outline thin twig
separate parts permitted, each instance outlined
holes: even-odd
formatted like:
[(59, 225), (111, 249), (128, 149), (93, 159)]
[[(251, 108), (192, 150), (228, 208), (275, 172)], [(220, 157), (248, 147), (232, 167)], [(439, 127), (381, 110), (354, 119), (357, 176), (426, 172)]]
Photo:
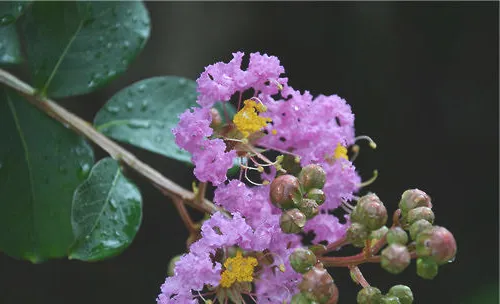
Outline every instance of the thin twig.
[(50, 99), (37, 95), (34, 88), (4, 70), (0, 69), (0, 82), (17, 91), (27, 98), (31, 103), (50, 116), (69, 127), (78, 133), (84, 136), (107, 152), (110, 156), (131, 168), (144, 177), (161, 190), (166, 195), (173, 198), (179, 198), (185, 203), (200, 211), (208, 213), (212, 213), (222, 210), (205, 198), (199, 202), (195, 202), (195, 194), (183, 188), (137, 158), (131, 153), (104, 135), (100, 133), (89, 123), (60, 106), (55, 102)]
[(349, 269), (356, 279), (357, 283), (359, 283), (363, 288), (370, 287), (370, 285), (364, 277), (362, 273), (358, 267), (356, 266), (349, 266)]
[(174, 204), (177, 209), (179, 214), (187, 229), (191, 236), (192, 235), (196, 235), (198, 232), (185, 206), (185, 205), (181, 199), (176, 197), (177, 198), (172, 198)]

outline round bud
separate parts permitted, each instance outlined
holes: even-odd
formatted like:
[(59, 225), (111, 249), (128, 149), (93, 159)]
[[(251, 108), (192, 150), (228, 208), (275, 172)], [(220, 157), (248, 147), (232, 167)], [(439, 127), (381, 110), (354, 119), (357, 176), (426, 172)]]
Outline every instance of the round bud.
[(422, 219), (415, 222), (411, 225), (409, 230), (411, 239), (414, 240), (416, 240), (417, 236), (423, 231), (432, 227), (432, 224), (427, 221), (428, 220)]
[(391, 287), (387, 295), (394, 296), (398, 298), (401, 304), (409, 304), (413, 303), (414, 299), (413, 294), (411, 290), (408, 286), (402, 285), (396, 285), (392, 287)]
[(311, 219), (319, 213), (319, 207), (315, 200), (309, 199), (303, 199), (297, 206), (301, 212), (305, 215), (307, 219)]
[(303, 248), (298, 248), (289, 256), (291, 266), (295, 271), (300, 273), (304, 273), (313, 267), (317, 261), (317, 259), (314, 253), (310, 250)]
[(351, 214), (351, 220), (363, 224), (370, 230), (376, 230), (384, 226), (387, 221), (387, 211), (384, 205), (380, 200), (375, 194), (370, 194), (360, 198), (356, 206)]
[(175, 264), (180, 260), (181, 256), (182, 255), (175, 255), (170, 261), (168, 265), (168, 269), (167, 274), (169, 276), (174, 276), (175, 272), (174, 274)]
[(325, 303), (338, 293), (337, 287), (336, 287), (332, 278), (329, 273), (325, 270), (321, 264), (319, 264), (314, 267), (305, 273), (301, 282), (298, 287), (300, 291), (304, 293), (309, 299), (317, 302), (322, 304)]
[(382, 296), (381, 292), (378, 288), (369, 286), (365, 287), (358, 292), (357, 297), (357, 303), (360, 304), (376, 304), (380, 303)]
[(283, 209), (288, 209), (294, 207), (295, 204), (294, 201), (300, 201), (301, 197), (300, 187), (299, 180), (294, 176), (286, 174), (275, 178), (272, 182), (270, 186), (270, 198), (272, 203), (277, 207)]
[(312, 301), (303, 293), (296, 293), (292, 298), (290, 304), (314, 304), (314, 301)]
[(402, 195), (401, 199), (399, 203), (399, 207), (404, 215), (410, 210), (419, 207), (427, 207), (432, 208), (431, 199), (426, 193), (418, 189), (411, 189), (405, 191)]
[(222, 126), (223, 122), (222, 118), (218, 110), (214, 108), (211, 108), (210, 111), (212, 119), (210, 126), (212, 129), (216, 129)]
[(411, 259), (410, 253), (408, 251), (407, 247), (396, 243), (394, 243), (385, 248), (381, 253), (381, 267), (387, 271), (393, 274), (397, 274), (401, 272), (409, 266)]
[(408, 241), (408, 236), (406, 232), (406, 231), (399, 227), (393, 227), (388, 231), (387, 236), (387, 240), (388, 244), (392, 244), (395, 243), (405, 245)]
[(304, 214), (297, 209), (291, 209), (285, 211), (281, 214), (280, 221), (280, 226), (283, 232), (291, 234), (300, 232), (306, 223), (306, 218)]
[(367, 228), (363, 225), (359, 223), (353, 222), (349, 227), (346, 232), (346, 237), (349, 242), (354, 246), (357, 247), (364, 247), (365, 243), (365, 240), (367, 240), (370, 234)]
[(417, 221), (421, 219), (425, 219), (426, 220), (432, 224), (434, 222), (435, 216), (431, 208), (425, 207), (418, 207), (409, 211), (407, 217), (407, 221), (410, 225)]
[(319, 252), (325, 252), (327, 248), (325, 245), (319, 244), (315, 244), (310, 246), (307, 248), (315, 254)]
[(401, 304), (400, 300), (396, 297), (395, 296), (391, 296), (385, 295), (387, 296), (382, 297), (380, 304)]
[(325, 304), (337, 304), (339, 299), (339, 291), (335, 283), (333, 285), (333, 295), (329, 298)]
[(323, 168), (319, 165), (311, 164), (304, 167), (299, 174), (298, 178), (302, 187), (306, 191), (315, 188), (322, 189), (326, 181), (326, 174)]
[(439, 265), (452, 261), (455, 257), (457, 249), (456, 242), (452, 233), (443, 227), (437, 226), (432, 226), (434, 227), (421, 232), (416, 239), (416, 252), (419, 257), (430, 257)]
[(374, 239), (378, 240), (382, 238), (385, 234), (386, 235), (389, 230), (390, 229), (386, 226), (382, 226), (382, 227), (376, 230), (372, 231), (370, 235), (370, 239)]
[(417, 269), (417, 275), (425, 279), (433, 279), (438, 273), (438, 267), (437, 263), (433, 260), (429, 258), (418, 258), (416, 263)]
[(318, 205), (322, 205), (324, 202), (326, 198), (325, 194), (324, 193), (321, 189), (314, 188), (310, 190), (309, 190), (306, 196), (307, 198), (315, 200)]

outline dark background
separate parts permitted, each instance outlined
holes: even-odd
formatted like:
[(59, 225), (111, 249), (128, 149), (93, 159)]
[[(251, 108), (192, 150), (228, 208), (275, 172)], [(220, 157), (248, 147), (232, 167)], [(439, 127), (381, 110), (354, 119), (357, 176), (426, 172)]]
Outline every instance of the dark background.
[[(440, 273), (432, 282), (416, 277), (414, 264), (398, 277), (388, 274), (375, 265), (361, 266), (368, 281), (386, 292), (389, 287), (398, 283), (410, 285), (416, 295), (416, 303), (498, 303), (498, 69), (498, 2), (346, 3), (338, 2), (284, 3), (168, 3), (147, 3), (152, 19), (151, 39), (127, 73), (102, 91), (62, 102), (66, 106), (90, 121), (103, 103), (120, 89), (140, 79), (161, 75), (177, 75), (196, 79), (206, 65), (219, 61), (229, 61), (232, 52), (240, 50), (247, 52), (259, 51), (279, 56), (294, 89), (310, 90), (312, 94), (339, 94), (351, 104), (356, 115), (357, 134), (370, 134), (379, 146), (374, 152), (364, 145), (356, 165), (364, 179), (369, 178), (373, 169), (379, 169), (379, 179), (368, 189), (377, 193), (391, 211), (395, 209), (400, 195), (406, 188), (419, 187), (432, 195), (438, 225), (445, 226), (454, 233), (459, 247), (456, 262), (440, 267)], [(0, 255), (0, 304), (39, 303), (99, 303), (153, 303), (164, 280), (170, 258), (184, 251), (187, 234), (173, 206), (150, 185), (131, 175), (140, 187), (144, 198), (144, 220), (136, 240), (122, 255), (104, 262), (86, 263), (76, 261), (58, 260), (35, 265)], [(154, 154), (128, 147), (149, 163), (187, 188), (192, 180), (190, 169)], [(358, 288), (349, 278), (346, 269), (331, 269), (340, 291), (341, 303), (354, 303)]]

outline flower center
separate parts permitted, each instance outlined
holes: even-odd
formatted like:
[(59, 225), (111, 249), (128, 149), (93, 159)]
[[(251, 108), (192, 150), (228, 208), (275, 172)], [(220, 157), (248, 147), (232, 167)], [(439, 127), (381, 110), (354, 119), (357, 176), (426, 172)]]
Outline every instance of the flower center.
[(334, 152), (334, 158), (336, 159), (343, 158), (347, 160), (348, 160), (347, 152), (347, 148), (343, 146), (339, 143), (336, 148)]
[(267, 117), (263, 117), (259, 116), (259, 113), (268, 111), (264, 105), (260, 103), (257, 103), (253, 100), (249, 99), (244, 101), (244, 106), (234, 117), (233, 121), (238, 130), (242, 133), (244, 137), (248, 137), (248, 135), (254, 132), (258, 131), (264, 127), (267, 123), (273, 121)]
[(243, 257), (241, 251), (238, 251), (235, 257), (229, 258), (225, 261), (224, 265), (225, 269), (221, 275), (220, 285), (225, 288), (229, 288), (233, 283), (238, 282), (253, 282), (253, 276), (254, 268), (258, 263), (255, 257)]

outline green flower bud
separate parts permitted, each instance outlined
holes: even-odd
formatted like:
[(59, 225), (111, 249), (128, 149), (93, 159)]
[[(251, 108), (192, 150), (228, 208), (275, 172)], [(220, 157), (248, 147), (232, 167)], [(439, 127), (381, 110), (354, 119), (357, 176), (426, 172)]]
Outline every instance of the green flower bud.
[(401, 199), (399, 203), (399, 207), (402, 211), (403, 216), (410, 210), (419, 207), (427, 207), (432, 208), (431, 199), (426, 193), (418, 189), (411, 189), (405, 191), (402, 195)]
[(397, 297), (393, 296), (389, 296), (385, 295), (387, 296), (382, 297), (380, 304), (401, 304), (400, 300)]
[(297, 248), (289, 257), (291, 265), (294, 270), (299, 273), (304, 273), (310, 269), (316, 264), (317, 260), (317, 259), (314, 253), (310, 250), (303, 248)]
[(443, 227), (437, 226), (432, 226), (434, 227), (421, 232), (416, 239), (416, 252), (419, 257), (431, 257), (436, 263), (440, 265), (454, 260), (456, 254), (457, 248), (456, 242), (452, 233)]
[(434, 222), (435, 216), (431, 208), (425, 207), (418, 207), (409, 211), (407, 217), (407, 221), (410, 225), (417, 221), (421, 219), (425, 219), (426, 220), (432, 224)]
[(283, 156), (283, 160), (281, 164), (282, 168), (286, 170), (288, 174), (290, 174), (296, 176), (300, 173), (301, 169), (300, 162), (299, 160), (298, 162), (296, 156), (293, 156), (288, 154), (284, 154)]
[(384, 226), (380, 228), (371, 232), (370, 237), (370, 239), (374, 239), (378, 240), (382, 238), (385, 234), (386, 235), (389, 230), (390, 229), (386, 226)]
[(321, 304), (326, 304), (333, 297), (337, 294), (338, 298), (338, 290), (332, 278), (329, 273), (325, 270), (321, 264), (318, 264), (303, 275), (302, 281), (299, 285), (299, 290), (307, 296), (310, 300), (315, 301)]
[(294, 176), (286, 174), (275, 178), (272, 182), (270, 186), (270, 198), (272, 203), (277, 207), (283, 209), (289, 209), (295, 207), (295, 201), (301, 201), (301, 194), (299, 180)]
[(175, 274), (174, 271), (175, 267), (175, 263), (180, 260), (181, 256), (182, 255), (175, 255), (170, 261), (168, 267), (167, 275), (169, 276), (173, 276)]
[(347, 230), (346, 233), (346, 237), (347, 239), (353, 246), (358, 247), (364, 247), (365, 243), (365, 240), (367, 240), (369, 236), (369, 232), (367, 228), (363, 225), (359, 223), (353, 222)]
[(357, 297), (357, 303), (360, 304), (379, 304), (381, 300), (382, 296), (381, 292), (378, 288), (369, 286), (362, 289), (358, 292)]
[(318, 252), (322, 252), (326, 251), (327, 246), (320, 244), (316, 244), (314, 245), (310, 245), (308, 249), (312, 251), (312, 252), (316, 254)]
[(384, 205), (380, 200), (375, 194), (368, 194), (368, 195), (361, 197), (356, 206), (351, 214), (351, 221), (360, 223), (366, 226), (370, 230), (376, 230), (384, 226), (387, 221), (388, 216), (387, 211)]
[(283, 232), (291, 234), (300, 232), (306, 223), (306, 218), (304, 214), (297, 209), (291, 209), (285, 211), (281, 214), (280, 221), (280, 226)]
[(309, 190), (306, 196), (307, 198), (315, 200), (318, 205), (322, 205), (324, 202), (326, 198), (325, 194), (324, 193), (321, 189), (314, 188), (310, 190)]
[(323, 168), (319, 165), (314, 164), (310, 164), (303, 168), (299, 174), (298, 178), (302, 187), (305, 191), (309, 191), (311, 189), (315, 188), (322, 189), (326, 181), (326, 174)]
[(411, 259), (411, 257), (406, 246), (401, 245), (396, 243), (394, 243), (385, 248), (381, 253), (381, 267), (387, 271), (393, 274), (397, 274), (401, 272), (409, 266)]
[(315, 200), (309, 199), (303, 199), (297, 206), (301, 212), (305, 215), (307, 219), (311, 219), (319, 213), (319, 207)]
[(391, 288), (387, 295), (394, 296), (398, 298), (401, 304), (412, 304), (414, 300), (413, 294), (411, 290), (408, 286), (402, 285), (396, 285), (392, 287)]
[(417, 275), (425, 279), (433, 279), (438, 273), (438, 267), (437, 263), (433, 260), (429, 258), (418, 258), (416, 263), (417, 267)]
[(406, 232), (406, 231), (399, 227), (393, 227), (388, 231), (387, 236), (387, 240), (388, 244), (392, 244), (395, 243), (405, 245), (408, 241), (408, 236)]
[(412, 240), (416, 240), (417, 236), (423, 231), (432, 227), (432, 224), (427, 221), (428, 220), (422, 219), (415, 222), (411, 225), (409, 230), (410, 234)]
[(290, 304), (316, 304), (317, 302), (311, 300), (303, 293), (296, 293), (292, 298)]

